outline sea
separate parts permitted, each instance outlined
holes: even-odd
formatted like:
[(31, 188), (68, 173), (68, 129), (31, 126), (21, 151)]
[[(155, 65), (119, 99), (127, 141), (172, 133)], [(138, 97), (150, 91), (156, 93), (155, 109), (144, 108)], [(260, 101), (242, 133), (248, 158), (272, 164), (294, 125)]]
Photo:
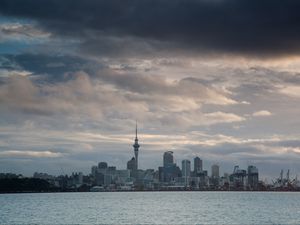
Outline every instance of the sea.
[(300, 193), (292, 192), (92, 192), (80, 193), (35, 193), (13, 194), (0, 194), (0, 224), (116, 224), (300, 224)]

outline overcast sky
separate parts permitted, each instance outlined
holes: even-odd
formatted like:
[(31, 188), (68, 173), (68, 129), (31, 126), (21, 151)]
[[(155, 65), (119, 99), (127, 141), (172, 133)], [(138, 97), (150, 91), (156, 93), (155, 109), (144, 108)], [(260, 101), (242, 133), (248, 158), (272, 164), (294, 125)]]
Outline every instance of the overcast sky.
[(300, 1), (293, 0), (79, 0), (0, 0), (0, 172), (11, 172), (31, 175), (36, 171), (58, 175), (75, 171), (89, 172), (91, 166), (103, 160), (122, 169), (126, 168), (126, 163), (133, 156), (134, 122), (138, 120), (140, 144), (139, 168), (156, 168), (162, 164), (163, 151), (172, 150), (179, 165), (182, 159), (192, 159), (197, 156), (203, 159), (204, 168), (210, 170), (212, 163), (219, 163), (222, 172), (232, 172), (235, 164), (245, 169), (248, 165), (257, 165), (261, 177), (270, 179), (279, 175), (281, 169), (290, 169), (292, 177), (300, 173), (300, 15)]

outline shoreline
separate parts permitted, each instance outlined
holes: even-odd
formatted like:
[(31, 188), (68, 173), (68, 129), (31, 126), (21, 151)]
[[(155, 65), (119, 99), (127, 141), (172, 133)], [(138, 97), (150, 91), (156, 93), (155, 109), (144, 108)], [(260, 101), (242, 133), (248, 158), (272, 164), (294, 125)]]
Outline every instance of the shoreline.
[(257, 193), (259, 192), (264, 193), (268, 192), (273, 193), (279, 193), (296, 192), (300, 192), (300, 190), (259, 190), (255, 191), (245, 190), (133, 190), (112, 190), (110, 191), (48, 191), (38, 192), (32, 191), (10, 192), (1, 192), (0, 195), (11, 194), (26, 194), (51, 193), (109, 193), (128, 192), (231, 192), (229, 193), (237, 192), (241, 192), (248, 193), (252, 192)]

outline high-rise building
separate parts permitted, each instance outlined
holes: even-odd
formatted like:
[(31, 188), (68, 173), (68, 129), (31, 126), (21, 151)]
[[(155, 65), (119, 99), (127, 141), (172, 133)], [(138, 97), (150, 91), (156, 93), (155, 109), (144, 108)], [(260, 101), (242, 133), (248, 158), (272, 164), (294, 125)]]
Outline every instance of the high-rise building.
[(136, 133), (134, 145), (133, 144), (134, 150), (135, 160), (136, 164), (135, 166), (135, 170), (138, 170), (138, 154), (140, 145), (138, 144), (137, 129), (137, 122), (136, 125)]
[(197, 174), (197, 177), (199, 177), (199, 188), (201, 189), (205, 189), (207, 187), (208, 183), (208, 174), (206, 170), (204, 170), (200, 172)]
[(182, 160), (182, 177), (184, 178), (184, 182), (186, 187), (189, 186), (189, 181), (191, 173), (191, 164), (189, 160)]
[(216, 164), (215, 164), (211, 166), (211, 175), (210, 184), (212, 188), (218, 188), (219, 184), (219, 166)]
[(191, 164), (189, 160), (182, 160), (182, 176), (185, 177), (190, 177), (191, 171)]
[(258, 182), (259, 178), (258, 173), (258, 169), (254, 166), (250, 165), (247, 170), (248, 174), (248, 187), (252, 190), (257, 190), (258, 188)]
[(174, 160), (173, 153), (172, 151), (168, 151), (164, 153), (163, 158), (163, 165), (165, 168), (169, 166), (174, 164)]
[(203, 170), (202, 165), (202, 161), (199, 157), (195, 157), (194, 160), (194, 173), (196, 174), (202, 171)]
[(98, 167), (96, 166), (92, 166), (91, 171), (92, 177), (95, 178), (96, 176), (97, 171), (98, 173)]
[(169, 182), (174, 181), (175, 178), (180, 176), (180, 169), (176, 164), (174, 161), (173, 153), (172, 151), (168, 151), (164, 153), (163, 158), (163, 167), (161, 167), (160, 172), (160, 180), (164, 182)]
[(214, 178), (219, 178), (219, 165), (215, 164), (213, 166), (212, 164), (211, 171), (211, 177)]
[(109, 165), (105, 162), (99, 162), (98, 164), (98, 168), (101, 169), (106, 169), (108, 166)]
[(136, 162), (134, 157), (132, 157), (132, 159), (127, 162), (127, 169), (132, 171), (136, 169)]

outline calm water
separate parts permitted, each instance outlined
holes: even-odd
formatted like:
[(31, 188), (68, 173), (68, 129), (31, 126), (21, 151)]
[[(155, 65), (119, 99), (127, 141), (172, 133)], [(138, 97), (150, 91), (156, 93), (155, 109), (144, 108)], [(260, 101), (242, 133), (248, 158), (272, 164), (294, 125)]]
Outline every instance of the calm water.
[(300, 193), (268, 193), (234, 192), (131, 192), (123, 192), (121, 193), (56, 193), (34, 194), (12, 194), (0, 195), (0, 224), (300, 224)]

